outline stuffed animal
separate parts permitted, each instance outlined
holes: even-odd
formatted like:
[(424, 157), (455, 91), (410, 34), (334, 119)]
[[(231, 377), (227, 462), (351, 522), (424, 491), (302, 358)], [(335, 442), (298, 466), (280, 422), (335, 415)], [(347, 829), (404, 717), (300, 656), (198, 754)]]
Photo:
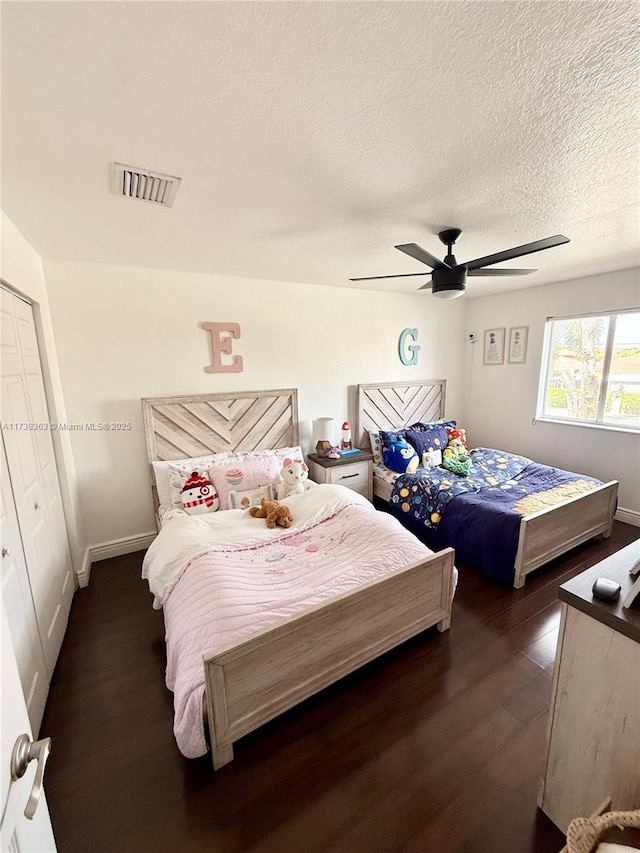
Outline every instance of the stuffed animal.
[(305, 488), (304, 481), (308, 476), (308, 468), (305, 463), (287, 458), (284, 461), (281, 473), (282, 480), (277, 487), (277, 499), (282, 500), (289, 496), (304, 492)]
[(415, 473), (419, 465), (420, 459), (414, 448), (407, 442), (403, 440), (391, 440), (383, 448), (383, 460), (386, 467), (398, 473), (407, 473), (411, 474)]
[(182, 504), (185, 511), (190, 515), (196, 515), (205, 513), (214, 512), (219, 509), (220, 503), (218, 494), (216, 490), (208, 476), (194, 471), (184, 484), (181, 493)]
[(266, 518), (266, 524), (268, 528), (272, 529), (278, 526), (285, 528), (289, 528), (293, 521), (293, 517), (288, 507), (276, 501), (272, 501), (262, 498), (260, 507), (250, 507), (249, 512), (252, 517), (262, 518)]
[(452, 454), (443, 458), (443, 467), (460, 476), (468, 476), (471, 465), (471, 458), (465, 454)]
[(443, 453), (443, 466), (449, 470), (461, 476), (468, 476), (471, 464), (471, 460), (464, 440), (464, 430), (452, 429), (447, 429), (449, 440), (448, 444)]
[(459, 439), (467, 453), (469, 449), (468, 444), (466, 438), (466, 430), (458, 428), (451, 428), (447, 427), (446, 429), (449, 443), (450, 444), (452, 439)]
[(450, 436), (448, 444), (443, 453), (443, 460), (452, 457), (450, 456), (468, 455), (468, 451), (461, 437), (457, 436)]

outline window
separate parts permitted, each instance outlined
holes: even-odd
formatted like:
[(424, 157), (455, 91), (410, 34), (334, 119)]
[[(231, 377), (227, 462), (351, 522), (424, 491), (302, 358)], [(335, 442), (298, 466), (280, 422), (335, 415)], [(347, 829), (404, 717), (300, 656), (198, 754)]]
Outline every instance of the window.
[(640, 432), (640, 310), (604, 314), (550, 319), (546, 323), (537, 417), (541, 419), (594, 425)]

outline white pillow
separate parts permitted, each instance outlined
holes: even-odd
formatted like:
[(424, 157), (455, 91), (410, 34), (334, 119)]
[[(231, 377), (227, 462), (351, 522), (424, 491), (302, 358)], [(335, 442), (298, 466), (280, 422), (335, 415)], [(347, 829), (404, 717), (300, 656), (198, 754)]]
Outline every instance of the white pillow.
[(297, 461), (304, 462), (304, 456), (301, 448), (298, 444), (298, 446), (279, 448), (273, 451), (278, 458), (284, 462), (284, 459), (288, 458)]
[(382, 443), (379, 431), (371, 431), (370, 429), (369, 434), (371, 448), (374, 458), (374, 464), (382, 463)]

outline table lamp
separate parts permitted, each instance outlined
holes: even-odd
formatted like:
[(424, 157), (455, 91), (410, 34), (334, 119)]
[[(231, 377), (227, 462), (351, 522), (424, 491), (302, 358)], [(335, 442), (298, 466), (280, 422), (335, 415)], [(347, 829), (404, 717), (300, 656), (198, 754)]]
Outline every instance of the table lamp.
[(328, 454), (330, 447), (334, 445), (334, 419), (329, 417), (322, 417), (314, 420), (313, 424), (314, 428), (314, 436), (316, 439), (315, 449), (318, 456), (324, 457)]

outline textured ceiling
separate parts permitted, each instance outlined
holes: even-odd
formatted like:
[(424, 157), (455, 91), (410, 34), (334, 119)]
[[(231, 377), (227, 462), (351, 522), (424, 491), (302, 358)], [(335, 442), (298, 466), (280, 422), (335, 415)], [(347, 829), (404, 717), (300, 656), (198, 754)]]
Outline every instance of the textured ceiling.
[[(562, 232), (572, 243), (509, 264), (540, 268), (526, 279), (471, 279), (466, 294), (479, 296), (638, 264), (640, 92), (638, 3), (632, 2), (513, 2), (2, 2), (2, 207), (43, 257), (174, 269), (343, 286), (354, 276), (420, 272), (422, 265), (392, 248), (398, 243), (416, 242), (441, 258), (445, 251), (434, 234), (447, 225), (465, 230), (455, 252), (459, 262)], [(184, 180), (171, 210), (119, 198), (108, 193), (108, 164), (115, 160), (180, 176)], [(412, 293), (424, 280), (407, 278), (361, 286)]]

